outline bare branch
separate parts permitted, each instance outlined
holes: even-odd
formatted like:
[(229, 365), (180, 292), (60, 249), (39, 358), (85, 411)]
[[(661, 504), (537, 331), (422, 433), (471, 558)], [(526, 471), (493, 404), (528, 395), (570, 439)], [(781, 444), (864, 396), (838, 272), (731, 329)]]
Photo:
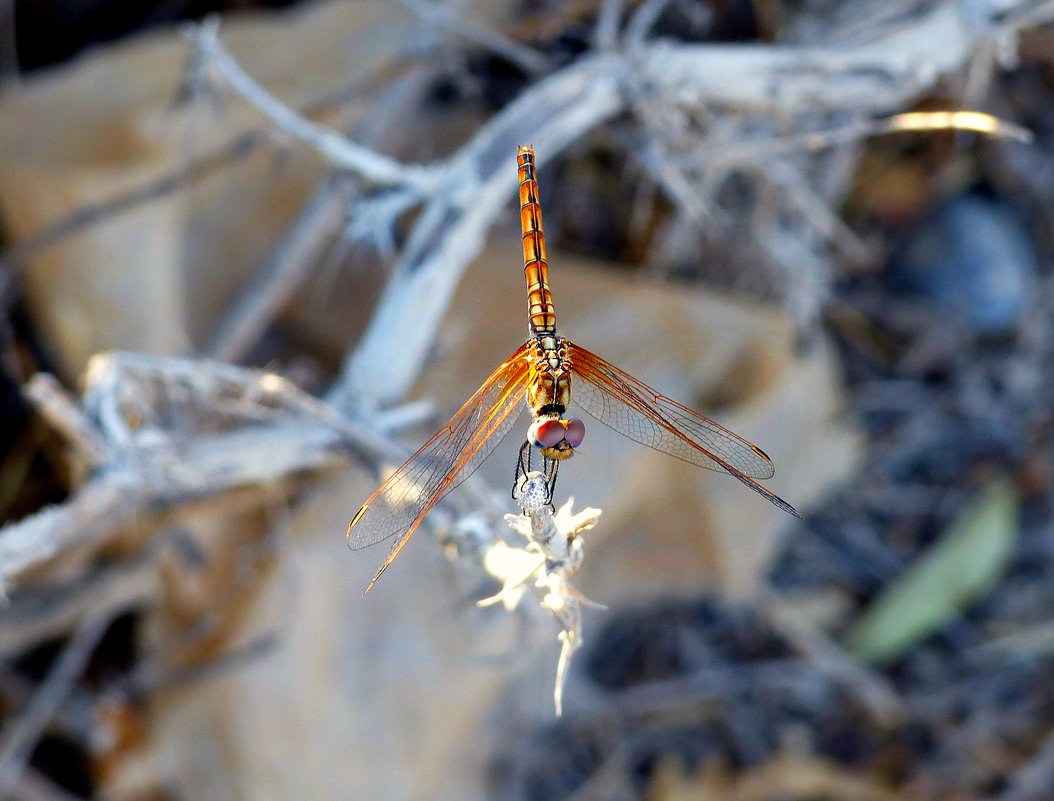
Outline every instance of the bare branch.
[(348, 182), (336, 177), (324, 181), (303, 208), (298, 218), (272, 252), (269, 258), (219, 325), (206, 351), (210, 357), (224, 361), (236, 362), (241, 360), (266, 327), (299, 286), (315, 263), (321, 249), (332, 240), (346, 220), (350, 195)]
[(468, 41), (481, 46), (512, 63), (529, 75), (538, 75), (548, 70), (548, 62), (540, 52), (511, 38), (455, 13), (445, 6), (434, 2), (413, 2), (413, 0), (392, 0), (397, 4), (411, 11), (430, 23)]
[(194, 45), (204, 63), (204, 67), (217, 73), (226, 85), (265, 115), (278, 128), (314, 147), (335, 167), (345, 169), (379, 184), (414, 187), (424, 195), (432, 194), (437, 184), (434, 171), (421, 167), (406, 166), (352, 142), (337, 131), (327, 126), (312, 122), (277, 99), (249, 76), (219, 42), (217, 21), (208, 21), (186, 29), (186, 35)]
[(132, 559), (129, 563), (89, 570), (69, 581), (50, 583), (46, 586), (34, 586), (16, 594), (8, 603), (0, 619), (0, 656), (10, 659), (49, 639), (56, 639), (77, 628), (78, 623), (92, 613), (105, 614), (111, 619), (131, 609), (143, 607), (156, 599), (162, 591), (162, 584), (158, 581), (156, 564), (151, 560), (157, 549), (149, 549), (143, 556)]
[(21, 777), (32, 752), (58, 708), (69, 694), (106, 629), (110, 619), (107, 615), (97, 613), (83, 620), (76, 632), (24, 711), (0, 736), (0, 799), (7, 799)]
[(593, 45), (595, 50), (606, 51), (614, 49), (617, 42), (619, 25), (624, 8), (624, 0), (603, 0), (598, 14), (593, 36)]
[(659, 93), (671, 103), (699, 107), (716, 105), (788, 114), (847, 110), (866, 117), (895, 110), (950, 71), (966, 64), (979, 32), (964, 23), (956, 3), (941, 3), (911, 26), (894, 30), (868, 43), (853, 47), (738, 46), (652, 44), (632, 53), (607, 53), (585, 57), (535, 84), (478, 131), (474, 139), (438, 169), (437, 174), (457, 177), (447, 185), (448, 195), (433, 197), (415, 226), (365, 335), (346, 361), (333, 401), (342, 408), (358, 407), (366, 411), (403, 398), (417, 376), (464, 267), (478, 253), (486, 234), (515, 186), (515, 171), (509, 168), (508, 156), (519, 142), (531, 141), (548, 163), (591, 128), (636, 105), (634, 99)]
[(402, 399), (415, 381), (464, 268), (481, 249), (487, 233), (514, 192), (517, 172), (509, 166), (517, 144), (530, 141), (551, 160), (589, 129), (617, 113), (622, 107), (618, 84), (618, 58), (586, 59), (536, 83), (481, 129), (471, 141), (443, 165), (441, 173), (458, 178), (445, 187), (449, 194), (433, 198), (416, 224), (362, 340), (347, 359), (332, 400), (339, 408), (359, 408), (365, 411)]
[[(257, 505), (283, 487), (296, 488), (313, 476), (342, 466), (353, 452), (367, 465), (400, 464), (408, 452), (389, 437), (392, 428), (417, 421), (428, 407), (417, 404), (378, 417), (369, 425), (345, 418), (328, 405), (303, 392), (279, 375), (203, 360), (171, 359), (115, 352), (94, 358), (88, 367), (82, 414), (99, 434), (105, 459), (91, 480), (60, 505), (49, 507), (23, 520), (0, 528), (0, 586), (6, 586), (30, 569), (77, 548), (96, 548), (118, 532), (132, 530), (147, 532), (203, 505), (228, 505), (241, 495)], [(494, 509), (493, 494), (471, 478), (448, 504), (460, 509)]]
[(55, 377), (47, 373), (38, 373), (30, 378), (24, 389), (24, 393), (44, 418), (69, 441), (83, 459), (91, 466), (97, 466), (108, 460), (111, 456), (99, 430), (83, 413), (72, 396), (64, 389)]

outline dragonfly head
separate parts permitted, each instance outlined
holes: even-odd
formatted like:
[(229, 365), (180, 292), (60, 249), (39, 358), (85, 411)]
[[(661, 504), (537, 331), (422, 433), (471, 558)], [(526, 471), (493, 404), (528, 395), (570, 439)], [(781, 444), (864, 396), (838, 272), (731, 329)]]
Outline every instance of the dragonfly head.
[(557, 460), (569, 458), (584, 439), (585, 431), (584, 423), (578, 418), (564, 419), (553, 417), (544, 417), (535, 420), (529, 428), (527, 438), (531, 445), (541, 451), (545, 457)]

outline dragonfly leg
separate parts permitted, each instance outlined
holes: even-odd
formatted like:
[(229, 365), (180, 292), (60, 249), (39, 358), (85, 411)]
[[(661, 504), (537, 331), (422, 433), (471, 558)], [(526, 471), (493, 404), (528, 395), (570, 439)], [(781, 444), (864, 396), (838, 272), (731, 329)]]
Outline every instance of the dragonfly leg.
[(521, 478), (525, 480), (531, 469), (531, 455), (532, 447), (528, 441), (525, 441), (519, 451), (511, 494), (513, 500), (516, 500), (516, 492), (520, 484)]
[(546, 475), (547, 489), (547, 499), (550, 507), (552, 507), (559, 464), (559, 460), (545, 458), (544, 471)]
[[(535, 449), (529, 441), (525, 441), (519, 450), (514, 477), (514, 481), (511, 495), (514, 500), (518, 500), (517, 491), (521, 488), (521, 483), (526, 482), (532, 470), (532, 455)], [(553, 505), (553, 500), (559, 464), (559, 460), (549, 458), (542, 455), (541, 473), (544, 477), (546, 490), (545, 502), (555, 512)]]

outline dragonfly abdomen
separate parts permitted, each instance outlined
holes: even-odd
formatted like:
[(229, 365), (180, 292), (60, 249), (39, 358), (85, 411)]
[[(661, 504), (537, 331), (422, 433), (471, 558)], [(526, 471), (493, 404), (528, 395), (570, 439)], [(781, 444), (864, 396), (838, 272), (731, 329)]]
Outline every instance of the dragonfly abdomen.
[(545, 244), (535, 171), (533, 146), (520, 146), (517, 158), (520, 185), (519, 190), (524, 268), (528, 294), (528, 308), (530, 332), (533, 336), (542, 333), (554, 333), (556, 329), (556, 316), (550, 293)]

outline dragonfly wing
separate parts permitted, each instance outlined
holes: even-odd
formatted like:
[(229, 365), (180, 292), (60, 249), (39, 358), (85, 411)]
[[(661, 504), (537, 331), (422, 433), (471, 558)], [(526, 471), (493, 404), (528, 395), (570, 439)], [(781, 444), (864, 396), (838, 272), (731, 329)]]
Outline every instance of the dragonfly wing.
[(399, 535), (367, 590), (373, 585), (435, 504), (476, 470), (510, 430), (524, 404), (528, 368), (526, 344), (497, 369), (444, 427), (440, 430), (383, 483), (361, 508), (349, 526), (347, 540), (352, 549), (363, 548)]
[(579, 380), (573, 385), (572, 397), (587, 413), (624, 436), (648, 447), (704, 468), (730, 474), (780, 508), (797, 517), (802, 517), (792, 506), (757, 483), (759, 479), (769, 479), (774, 473), (773, 462), (763, 451), (724, 427), (665, 396), (589, 351), (568, 342), (567, 346), (572, 372)]

